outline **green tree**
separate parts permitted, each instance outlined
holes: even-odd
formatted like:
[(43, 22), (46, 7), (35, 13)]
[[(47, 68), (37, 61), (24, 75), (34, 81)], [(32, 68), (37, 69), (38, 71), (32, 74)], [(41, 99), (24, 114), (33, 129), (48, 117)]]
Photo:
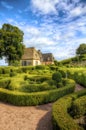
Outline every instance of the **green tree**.
[(83, 44), (79, 44), (81, 45), (77, 48), (76, 53), (77, 55), (81, 55), (86, 54), (86, 44), (85, 43), (81, 43)]
[(24, 34), (18, 27), (10, 25), (11, 24), (3, 24), (1, 29), (0, 30), (0, 58), (6, 57), (6, 61), (7, 61), (9, 65), (13, 65), (11, 64), (16, 62), (14, 61), (18, 61), (20, 60), (22, 56), (24, 51), (23, 36)]

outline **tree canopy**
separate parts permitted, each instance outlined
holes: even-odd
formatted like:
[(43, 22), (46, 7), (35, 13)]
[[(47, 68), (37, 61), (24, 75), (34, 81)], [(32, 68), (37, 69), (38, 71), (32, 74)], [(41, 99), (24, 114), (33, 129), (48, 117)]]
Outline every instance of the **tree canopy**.
[(3, 24), (1, 29), (0, 30), (0, 58), (6, 57), (6, 60), (8, 63), (10, 65), (16, 61), (20, 60), (22, 56), (24, 51), (23, 36), (24, 35), (23, 31), (21, 31), (18, 27), (8, 24)]
[(76, 54), (83, 55), (81, 54), (86, 54), (86, 44), (85, 43), (81, 43), (83, 44), (79, 44), (81, 45), (77, 48), (76, 53)]

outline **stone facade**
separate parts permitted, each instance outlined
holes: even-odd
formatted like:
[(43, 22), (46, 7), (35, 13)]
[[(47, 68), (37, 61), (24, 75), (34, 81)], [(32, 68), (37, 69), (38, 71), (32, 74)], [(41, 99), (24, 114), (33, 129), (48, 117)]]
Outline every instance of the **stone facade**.
[(53, 53), (48, 53), (42, 54), (40, 50), (37, 51), (34, 47), (29, 47), (31, 48), (25, 48), (24, 53), (21, 60), (21, 65), (23, 66), (27, 66), (31, 65), (35, 66), (38, 65), (42, 65), (43, 64), (44, 65), (49, 64), (53, 64), (54, 62), (54, 58), (52, 54)]

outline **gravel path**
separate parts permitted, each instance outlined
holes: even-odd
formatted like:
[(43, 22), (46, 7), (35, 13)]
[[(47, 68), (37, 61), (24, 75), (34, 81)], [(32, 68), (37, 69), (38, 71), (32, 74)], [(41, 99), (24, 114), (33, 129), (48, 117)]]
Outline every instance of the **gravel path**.
[[(52, 108), (52, 103), (47, 104), (38, 106), (20, 107), (10, 105), (2, 103), (1, 101), (0, 103), (0, 130), (50, 130), (54, 129), (52, 127), (51, 112)], [(77, 84), (76, 87), (75, 91), (78, 91), (83, 89), (83, 87)]]
[(39, 106), (23, 107), (18, 107), (6, 104), (0, 102), (0, 130), (52, 130), (51, 112), (52, 104), (41, 105)]
[(84, 89), (84, 87), (78, 84), (76, 84), (75, 92), (79, 91)]

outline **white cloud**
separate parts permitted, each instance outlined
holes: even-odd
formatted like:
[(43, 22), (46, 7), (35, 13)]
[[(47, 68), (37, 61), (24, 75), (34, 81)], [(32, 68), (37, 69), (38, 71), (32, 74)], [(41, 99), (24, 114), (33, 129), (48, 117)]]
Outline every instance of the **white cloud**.
[(84, 7), (81, 6), (77, 7), (70, 11), (70, 16), (73, 17), (79, 16), (85, 14), (86, 14), (86, 6)]
[(34, 7), (35, 11), (37, 10), (42, 12), (40, 13), (46, 14), (53, 13), (57, 13), (55, 6), (59, 1), (60, 0), (52, 0), (54, 1), (50, 0), (32, 0), (32, 6)]
[(28, 25), (22, 22), (18, 23), (18, 22), (11, 19), (8, 20), (12, 23), (11, 24), (18, 26), (21, 30), (25, 31), (24, 32), (24, 42), (27, 47), (33, 46), (37, 48), (37, 49), (41, 49), (44, 52), (52, 52), (54, 55), (56, 59), (60, 59), (67, 58), (73, 56), (74, 56), (76, 48), (78, 47), (80, 43), (86, 43), (86, 38), (77, 36), (77, 32), (84, 33), (86, 35), (85, 31), (86, 29), (85, 25), (86, 21), (84, 17), (81, 17), (83, 18), (76, 21), (77, 24), (75, 24), (75, 21), (69, 22), (71, 23), (62, 24), (60, 25), (56, 23), (48, 24), (47, 22), (43, 23), (42, 22), (40, 26), (30, 25)]
[[(19, 27), (20, 29), (24, 31), (24, 42), (27, 48), (28, 47), (33, 46), (37, 48), (42, 50), (42, 52), (52, 52), (57, 60), (67, 58), (75, 55), (76, 48), (82, 43), (86, 43), (86, 18), (84, 15), (86, 12), (86, 6), (82, 7), (83, 6), (79, 4), (76, 8), (73, 3), (68, 5), (67, 2), (69, 0), (62, 1), (64, 0), (32, 0), (33, 7), (32, 9), (36, 11), (37, 14), (40, 13), (45, 15), (41, 18), (43, 20), (39, 24), (38, 26), (38, 22), (40, 22), (35, 19), (33, 22), (33, 24), (29, 24), (29, 21), (28, 24), (24, 21), (23, 20), (19, 22), (13, 19), (8, 18), (7, 17), (6, 22), (8, 22)], [(64, 16), (66, 17), (58, 17), (59, 10), (63, 10), (66, 15)], [(51, 13), (55, 14), (54, 17), (48, 17), (48, 14), (52, 14)], [(74, 21), (72, 19), (76, 17), (76, 16), (80, 16), (80, 18), (79, 18)], [(79, 0), (74, 1), (74, 3), (80, 2), (79, 1)], [(0, 26), (3, 22), (0, 21)], [(53, 21), (56, 20), (56, 22)], [(59, 24), (58, 22), (59, 20)], [(40, 17), (39, 18), (40, 20)]]

